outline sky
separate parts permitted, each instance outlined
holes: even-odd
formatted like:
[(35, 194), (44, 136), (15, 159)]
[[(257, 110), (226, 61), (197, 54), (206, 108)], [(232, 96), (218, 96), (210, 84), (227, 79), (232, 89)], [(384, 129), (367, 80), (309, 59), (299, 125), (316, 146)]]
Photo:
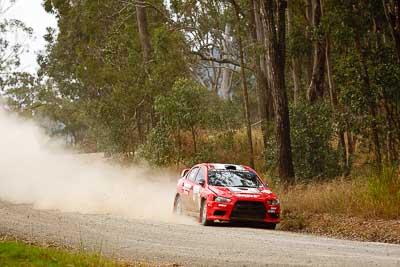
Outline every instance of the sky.
[[(29, 27), (33, 28), (33, 37), (27, 40), (26, 36), (17, 35), (11, 36), (12, 40), (17, 40), (24, 43), (29, 48), (29, 52), (22, 55), (21, 58), (21, 70), (35, 73), (38, 68), (36, 61), (36, 56), (37, 52), (44, 49), (45, 43), (43, 37), (46, 33), (46, 28), (48, 27), (57, 28), (57, 21), (54, 15), (47, 13), (44, 9), (42, 5), (43, 0), (17, 0), (15, 4), (8, 10), (4, 17), (10, 19), (17, 19), (23, 22)], [(0, 1), (6, 5), (9, 0)]]

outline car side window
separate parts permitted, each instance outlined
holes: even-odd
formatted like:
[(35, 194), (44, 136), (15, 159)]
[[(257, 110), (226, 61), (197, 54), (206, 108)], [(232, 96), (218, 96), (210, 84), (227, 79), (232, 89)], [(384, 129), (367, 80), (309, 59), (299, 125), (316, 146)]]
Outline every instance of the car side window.
[(194, 182), (198, 171), (199, 169), (198, 167), (194, 169), (187, 175), (187, 179)]
[(198, 172), (196, 177), (195, 182), (199, 184), (199, 183), (203, 181), (203, 183), (205, 179), (204, 178), (204, 173), (205, 175), (204, 170), (204, 168), (200, 168)]

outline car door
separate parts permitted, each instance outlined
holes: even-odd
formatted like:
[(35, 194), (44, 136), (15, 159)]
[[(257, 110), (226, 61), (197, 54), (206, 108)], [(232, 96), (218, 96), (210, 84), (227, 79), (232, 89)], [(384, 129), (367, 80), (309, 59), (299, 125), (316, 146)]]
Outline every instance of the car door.
[(192, 204), (194, 182), (196, 178), (197, 174), (199, 170), (199, 167), (195, 167), (187, 174), (186, 178), (183, 183), (183, 194), (182, 198), (183, 202), (183, 208), (188, 211), (191, 212), (193, 211), (193, 202)]
[(204, 166), (200, 167), (195, 179), (193, 187), (191, 201), (192, 199), (191, 207), (192, 211), (196, 213), (198, 213), (200, 211), (201, 205), (201, 194), (203, 187), (201, 184), (205, 182), (205, 178), (206, 170)]

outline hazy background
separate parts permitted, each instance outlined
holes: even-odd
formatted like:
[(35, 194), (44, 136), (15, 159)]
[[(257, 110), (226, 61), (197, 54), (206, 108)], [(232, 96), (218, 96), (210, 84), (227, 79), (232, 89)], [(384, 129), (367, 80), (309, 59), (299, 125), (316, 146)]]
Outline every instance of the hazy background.
[(23, 203), (32, 204), (39, 209), (55, 209), (70, 212), (95, 213), (105, 213), (143, 219), (153, 219), (167, 221), (177, 221), (172, 214), (172, 206), (177, 175), (163, 171), (163, 173), (144, 167), (133, 167), (125, 168), (114, 166), (100, 159), (98, 154), (77, 154), (71, 151), (65, 151), (62, 146), (42, 133), (41, 129), (31, 122), (20, 118), (1, 109), (0, 110), (0, 145), (2, 152), (0, 159), (0, 200), (21, 204)]

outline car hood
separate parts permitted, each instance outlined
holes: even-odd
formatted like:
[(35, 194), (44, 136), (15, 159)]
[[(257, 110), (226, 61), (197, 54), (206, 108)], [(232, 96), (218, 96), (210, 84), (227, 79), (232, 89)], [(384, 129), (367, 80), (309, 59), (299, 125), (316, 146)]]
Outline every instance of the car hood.
[(228, 198), (235, 197), (243, 197), (250, 196), (264, 198), (276, 198), (276, 195), (271, 191), (267, 188), (257, 188), (235, 187), (229, 187), (213, 186), (209, 186), (209, 189), (219, 196), (228, 197)]

